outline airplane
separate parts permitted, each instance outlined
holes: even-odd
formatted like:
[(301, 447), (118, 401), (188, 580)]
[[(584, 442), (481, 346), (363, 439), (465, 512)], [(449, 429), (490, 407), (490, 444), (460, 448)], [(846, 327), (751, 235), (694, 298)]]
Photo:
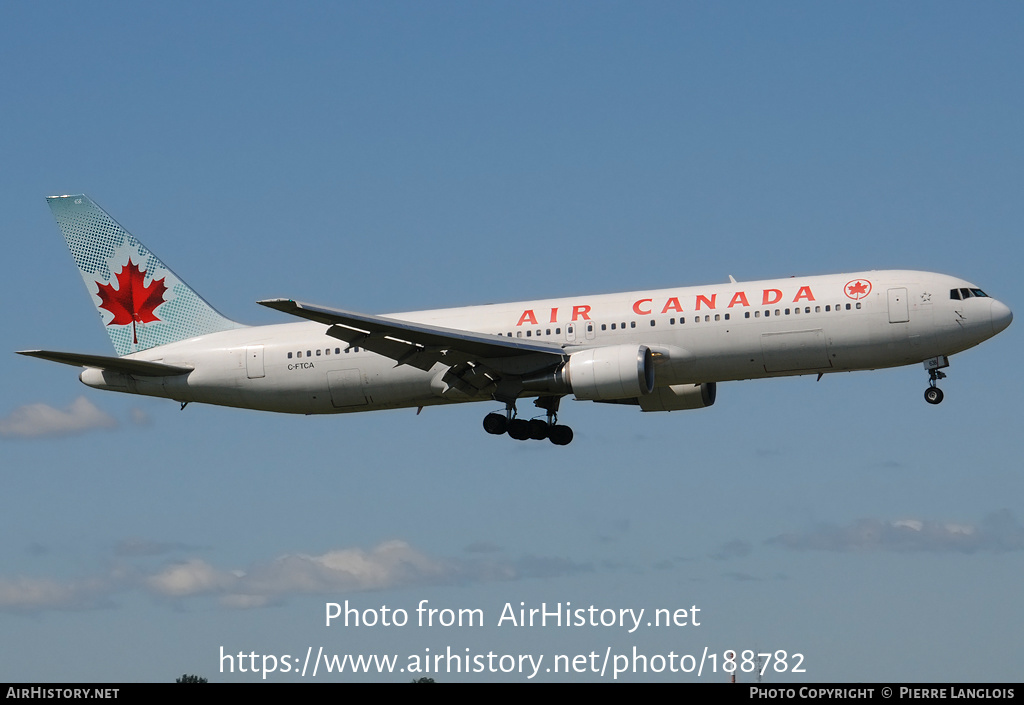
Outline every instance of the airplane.
[[(148, 249), (84, 194), (47, 199), (118, 356), (30, 350), (21, 354), (84, 368), (79, 379), (92, 388), (173, 399), (184, 407), (193, 402), (268, 411), (305, 414), (346, 413), (486, 401), (504, 405), (504, 411), (488, 413), (482, 422), (486, 433), (567, 445), (574, 437), (570, 427), (558, 423), (559, 402), (564, 398), (635, 406), (645, 412), (699, 409), (715, 403), (718, 382), (875, 369), (922, 363), (930, 378), (924, 397), (930, 405), (944, 400), (936, 381), (944, 378), (949, 356), (972, 347), (1004, 330), (1012, 322), (1012, 310), (973, 284), (952, 276), (918, 271), (888, 270), (741, 282), (630, 292), (369, 316), (283, 298), (257, 302), (305, 321), (249, 327), (222, 316)], [(531, 397), (540, 413), (529, 419), (518, 416), (517, 401)]]

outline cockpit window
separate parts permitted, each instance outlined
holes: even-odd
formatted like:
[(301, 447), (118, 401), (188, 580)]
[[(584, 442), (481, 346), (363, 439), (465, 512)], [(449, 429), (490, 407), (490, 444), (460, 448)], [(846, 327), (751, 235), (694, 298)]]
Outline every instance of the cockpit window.
[(951, 289), (950, 294), (950, 298), (954, 300), (965, 300), (972, 297), (988, 297), (988, 295), (980, 289), (974, 288), (960, 288), (958, 289)]

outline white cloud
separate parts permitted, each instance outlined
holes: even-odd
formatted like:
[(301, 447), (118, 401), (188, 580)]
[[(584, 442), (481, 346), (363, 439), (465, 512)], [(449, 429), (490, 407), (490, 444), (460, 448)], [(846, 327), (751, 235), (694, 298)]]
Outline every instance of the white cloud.
[(117, 421), (94, 405), (84, 397), (78, 397), (67, 409), (61, 410), (42, 403), (28, 405), (17, 408), (6, 417), (0, 420), (0, 437), (15, 438), (33, 438), (37, 437), (70, 435), (101, 428), (113, 428), (117, 426)]
[(12, 579), (0, 578), (0, 610), (15, 611), (34, 611), (46, 609), (79, 609), (96, 607), (102, 592), (108, 587), (100, 581), (72, 582), (63, 584), (51, 579), (39, 578), (17, 577)]
[(159, 594), (171, 597), (180, 597), (221, 591), (230, 587), (236, 579), (231, 573), (217, 570), (202, 560), (195, 559), (172, 565), (145, 580), (146, 584), (154, 591)]
[[(94, 580), (63, 583), (45, 578), (0, 579), (0, 610), (28, 611), (95, 607), (99, 599), (117, 591), (141, 589), (153, 595), (174, 600), (205, 597), (216, 598), (222, 606), (234, 609), (256, 608), (280, 603), (290, 596), (301, 594), (341, 594), (428, 585), (505, 581), (558, 576), (592, 570), (591, 566), (556, 557), (525, 556), (512, 560), (453, 559), (429, 557), (400, 539), (382, 543), (369, 550), (358, 548), (335, 549), (318, 555), (286, 554), (265, 562), (258, 562), (242, 570), (217, 566), (198, 558), (169, 563), (154, 571), (143, 571), (123, 563)], [(123, 558), (149, 558), (161, 552), (167, 544), (150, 545), (146, 542), (130, 541), (126, 548), (119, 544), (116, 552)]]
[(252, 594), (316, 593), (340, 591), (361, 591), (383, 589), (413, 584), (425, 584), (449, 581), (454, 569), (443, 561), (429, 558), (415, 550), (405, 542), (396, 540), (383, 543), (368, 551), (356, 548), (334, 550), (317, 556), (301, 554), (292, 554), (279, 557), (268, 563), (253, 566), (239, 582), (245, 593)]
[(852, 551), (882, 551), (915, 552), (953, 551), (962, 553), (1024, 551), (1024, 529), (1008, 509), (988, 515), (977, 525), (952, 522), (905, 519), (892, 520), (862, 519), (845, 526), (822, 524), (807, 530), (783, 534), (770, 539), (766, 543), (796, 549), (807, 549), (843, 552)]

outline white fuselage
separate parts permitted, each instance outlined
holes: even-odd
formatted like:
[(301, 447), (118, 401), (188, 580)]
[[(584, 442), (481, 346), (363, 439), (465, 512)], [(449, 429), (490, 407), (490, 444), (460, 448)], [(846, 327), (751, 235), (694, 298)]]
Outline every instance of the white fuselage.
[[(745, 282), (391, 314), (389, 318), (445, 328), (553, 342), (563, 346), (567, 356), (584, 349), (631, 344), (648, 345), (656, 355), (655, 387), (902, 366), (965, 350), (1000, 332), (1012, 318), (1007, 306), (983, 294), (953, 299), (950, 290), (978, 291), (972, 284), (948, 275), (894, 270)], [(428, 372), (358, 348), (327, 335), (327, 326), (313, 321), (227, 330), (150, 349), (128, 357), (194, 368), (185, 376), (146, 377), (86, 369), (81, 380), (94, 387), (196, 402), (291, 413), (335, 413), (430, 405), (455, 401), (479, 401), (490, 397), (455, 394), (441, 380), (447, 367), (439, 362)], [(532, 365), (550, 365), (550, 358), (524, 356), (507, 363), (526, 374)]]

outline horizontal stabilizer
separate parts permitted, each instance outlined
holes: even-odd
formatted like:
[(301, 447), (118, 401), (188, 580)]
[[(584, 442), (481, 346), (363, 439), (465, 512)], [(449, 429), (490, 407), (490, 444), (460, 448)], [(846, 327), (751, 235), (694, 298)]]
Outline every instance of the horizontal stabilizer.
[(156, 377), (180, 375), (192, 371), (193, 367), (124, 358), (40, 350), (17, 351), (20, 354), (73, 366), (102, 369), (134, 375)]

